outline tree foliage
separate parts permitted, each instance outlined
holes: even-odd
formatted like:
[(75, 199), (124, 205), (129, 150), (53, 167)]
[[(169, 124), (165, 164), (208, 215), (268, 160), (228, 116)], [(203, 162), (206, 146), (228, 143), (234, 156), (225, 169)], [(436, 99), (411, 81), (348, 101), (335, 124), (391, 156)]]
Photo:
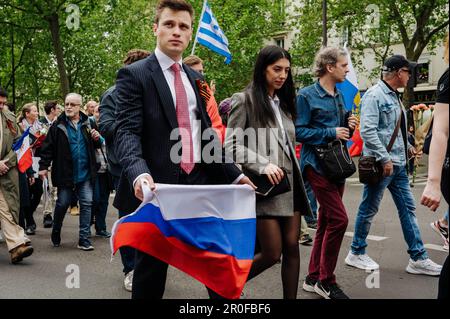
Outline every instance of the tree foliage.
[[(107, 88), (114, 84), (117, 70), (121, 67), (124, 56), (128, 50), (135, 48), (154, 50), (156, 42), (152, 29), (156, 0), (95, 0), (0, 0), (0, 84), (11, 91), (13, 75), (15, 79), (17, 104), (19, 108), (26, 102), (35, 101), (41, 102), (50, 99), (61, 99), (70, 90), (81, 94), (87, 99), (98, 99)], [(233, 59), (231, 65), (225, 65), (221, 56), (198, 44), (194, 53), (205, 60), (206, 76), (208, 80), (215, 79), (217, 88), (217, 99), (220, 100), (244, 88), (251, 78), (254, 60), (261, 47), (274, 31), (280, 28), (279, 1), (264, 0), (231, 1), (227, 0), (210, 0), (209, 3), (229, 41)], [(190, 0), (195, 9), (194, 34), (197, 29), (203, 1)], [(79, 28), (70, 28), (69, 23), (73, 23), (71, 5), (76, 5), (79, 9)], [(50, 23), (51, 19), (57, 19), (59, 38), (55, 40), (55, 33)], [(11, 48), (11, 32), (14, 37), (14, 49)], [(191, 51), (192, 43), (186, 51), (187, 56)], [(15, 59), (13, 66), (11, 57), (12, 53)], [(62, 54), (58, 56), (59, 48)]]
[[(360, 0), (356, 3), (352, 0), (328, 0), (328, 19), (330, 32), (329, 36), (337, 36), (342, 40), (347, 40), (356, 61), (355, 65), (358, 66), (364, 57), (364, 49), (372, 49), (377, 61), (380, 65), (392, 51), (392, 44), (403, 43), (407, 58), (416, 62), (427, 46), (431, 52), (442, 39), (449, 24), (448, 5), (447, 0), (430, 0), (426, 1), (418, 0), (402, 1), (380, 0)], [(293, 51), (299, 66), (305, 68), (310, 68), (314, 59), (314, 53), (320, 49), (322, 40), (320, 34), (322, 26), (321, 7), (321, 0), (306, 0), (300, 1), (302, 5), (297, 8), (299, 16), (292, 22), (292, 27), (298, 30), (294, 43)], [(310, 77), (304, 76), (305, 81), (311, 81)], [(379, 76), (378, 70), (371, 76)], [(343, 41), (334, 44), (342, 45)]]

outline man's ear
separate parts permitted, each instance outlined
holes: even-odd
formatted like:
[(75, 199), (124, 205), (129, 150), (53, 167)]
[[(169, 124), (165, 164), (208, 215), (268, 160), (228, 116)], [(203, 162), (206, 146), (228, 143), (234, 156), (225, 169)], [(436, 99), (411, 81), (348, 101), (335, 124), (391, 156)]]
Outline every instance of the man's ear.
[(155, 37), (156, 35), (156, 34), (158, 26), (155, 22), (153, 25), (153, 30)]

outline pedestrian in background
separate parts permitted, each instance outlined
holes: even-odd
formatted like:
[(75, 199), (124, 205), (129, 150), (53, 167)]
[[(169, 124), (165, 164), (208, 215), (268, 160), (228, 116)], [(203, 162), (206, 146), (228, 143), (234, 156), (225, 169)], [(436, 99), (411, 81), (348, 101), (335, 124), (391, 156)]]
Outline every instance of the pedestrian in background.
[[(363, 155), (368, 156), (374, 156), (381, 164), (383, 168), (383, 177), (377, 184), (364, 184), (364, 190), (356, 218), (354, 235), (350, 250), (345, 260), (345, 264), (364, 270), (376, 270), (380, 266), (366, 253), (367, 239), (373, 218), (377, 213), (386, 188), (389, 190), (395, 203), (410, 257), (406, 270), (408, 273), (438, 276), (441, 270), (441, 266), (433, 262), (428, 256), (422, 240), (416, 216), (416, 206), (409, 182), (407, 168), (407, 162), (410, 157), (419, 156), (414, 146), (407, 143), (407, 125), (406, 114), (399, 96), (398, 89), (406, 87), (411, 75), (414, 64), (401, 55), (394, 55), (385, 60), (382, 72), (384, 78), (366, 92), (361, 101), (361, 136), (363, 140)], [(388, 153), (388, 144), (391, 148)]]
[(346, 142), (350, 137), (357, 124), (357, 119), (353, 116), (349, 117), (348, 123), (345, 123), (343, 94), (336, 88), (336, 84), (344, 81), (349, 70), (347, 53), (342, 49), (327, 47), (320, 50), (316, 56), (315, 63), (315, 75), (319, 78), (314, 84), (300, 90), (297, 97), (297, 109), (296, 134), (297, 142), (302, 143), (301, 158), (301, 166), (302, 172), (310, 184), (319, 203), (318, 222), (313, 248), (311, 254), (308, 273), (303, 284), (303, 290), (310, 292), (314, 292), (327, 299), (347, 299), (348, 297), (336, 283), (336, 278), (334, 273), (341, 245), (348, 223), (347, 213), (342, 200), (345, 186), (345, 179), (337, 181), (329, 180), (320, 166), (319, 160), (315, 152), (315, 146), (326, 144), (337, 139)]
[[(116, 113), (117, 105), (117, 97), (116, 86), (114, 85), (107, 90), (102, 96), (100, 100), (100, 112), (99, 123), (98, 123), (101, 135), (105, 138), (106, 150), (109, 172), (112, 176), (113, 184), (115, 190), (117, 193), (119, 180), (122, 169), (116, 154), (115, 149), (116, 145), (115, 140), (117, 121)], [(130, 247), (122, 247), (119, 249), (123, 266), (124, 279), (123, 283), (125, 290), (131, 292), (133, 279), (135, 258), (135, 249)], [(123, 65), (129, 65), (133, 63), (146, 58), (151, 54), (149, 51), (138, 49), (134, 49), (129, 51), (123, 61)], [(121, 218), (133, 212), (132, 210), (126, 211), (118, 210), (118, 217)], [(134, 198), (130, 198), (130, 201), (134, 200), (135, 206), (139, 205), (138, 201)]]
[[(449, 68), (445, 72), (441, 77), (438, 83), (438, 89), (434, 113), (433, 136), (430, 147), (428, 174), (428, 178), (427, 183), (422, 195), (421, 204), (427, 206), (434, 212), (440, 206), (441, 192), (448, 205), (450, 202), (450, 187), (449, 183), (450, 165), (450, 148), (449, 125)], [(448, 300), (449, 296), (449, 263), (447, 254), (440, 276), (439, 285), (438, 299)], [(445, 46), (445, 52), (444, 57), (447, 64), (449, 63), (449, 35), (447, 34)], [(448, 244), (448, 230), (447, 232), (447, 246)], [(443, 145), (447, 144), (446, 151)]]
[(47, 178), (48, 168), (52, 165), (52, 181), (57, 190), (57, 199), (55, 207), (51, 240), (54, 247), (59, 247), (61, 242), (61, 232), (64, 218), (71, 201), (73, 193), (77, 194), (80, 203), (79, 232), (78, 248), (85, 251), (89, 251), (94, 249), (88, 237), (89, 233), (92, 207), (93, 191), (97, 169), (95, 154), (95, 148), (99, 147), (99, 139), (100, 135), (97, 130), (91, 129), (87, 115), (80, 111), (82, 103), (82, 97), (75, 93), (69, 93), (65, 99), (65, 111), (50, 128), (41, 150), (41, 156), (39, 172), (41, 179)]
[(4, 108), (7, 101), (7, 92), (0, 87), (0, 224), (10, 254), (11, 262), (15, 264), (30, 256), (33, 252), (33, 248), (29, 239), (25, 236), (24, 229), (18, 225), (19, 219), (19, 183), (17, 165), (17, 157), (15, 152), (12, 148), (13, 143), (20, 138), (20, 131), (16, 121), (15, 115)]

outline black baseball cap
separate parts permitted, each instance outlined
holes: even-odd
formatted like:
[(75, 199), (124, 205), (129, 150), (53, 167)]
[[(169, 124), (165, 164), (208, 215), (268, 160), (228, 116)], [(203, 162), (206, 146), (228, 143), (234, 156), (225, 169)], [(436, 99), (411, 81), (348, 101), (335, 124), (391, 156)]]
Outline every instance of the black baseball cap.
[(404, 67), (409, 67), (407, 68), (411, 71), (417, 64), (418, 63), (414, 62), (408, 60), (402, 55), (394, 55), (385, 60), (382, 70), (382, 71), (391, 72), (396, 71)]

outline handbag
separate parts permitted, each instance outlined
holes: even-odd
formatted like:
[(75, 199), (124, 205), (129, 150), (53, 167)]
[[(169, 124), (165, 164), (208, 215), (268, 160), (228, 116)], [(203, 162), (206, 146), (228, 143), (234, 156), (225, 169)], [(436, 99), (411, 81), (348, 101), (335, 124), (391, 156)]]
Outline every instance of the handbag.
[(349, 153), (346, 143), (343, 143), (339, 138), (327, 144), (316, 146), (314, 148), (316, 154), (320, 165), (326, 177), (330, 180), (334, 182), (340, 181), (352, 175), (356, 172), (356, 167)]
[(285, 169), (282, 168), (284, 175), (282, 179), (279, 184), (272, 185), (267, 175), (265, 174), (256, 174), (252, 172), (247, 171), (245, 175), (254, 183), (257, 188), (255, 192), (256, 192), (257, 198), (261, 199), (262, 198), (270, 198), (283, 193), (290, 192), (291, 188), (287, 174)]
[[(377, 184), (383, 179), (383, 173), (384, 171), (383, 166), (380, 161), (376, 161), (375, 156), (361, 156), (359, 160), (358, 166), (359, 176), (359, 181), (364, 184), (372, 185)], [(392, 135), (389, 143), (386, 149), (388, 153), (390, 152), (394, 143), (400, 127), (401, 119), (402, 114), (400, 114), (396, 127)]]

